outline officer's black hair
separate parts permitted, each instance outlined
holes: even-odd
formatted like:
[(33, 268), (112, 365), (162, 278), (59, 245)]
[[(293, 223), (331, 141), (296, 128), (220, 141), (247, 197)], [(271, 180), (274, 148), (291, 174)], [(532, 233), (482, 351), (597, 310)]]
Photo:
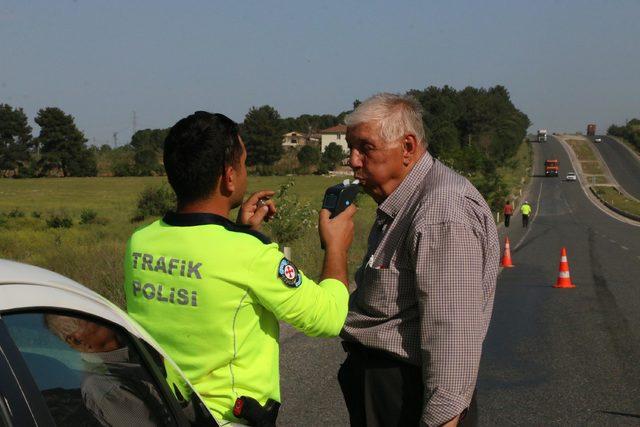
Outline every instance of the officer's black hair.
[(238, 164), (242, 153), (242, 148), (239, 137), (239, 126), (231, 119), (221, 114), (214, 114), (203, 111), (199, 111), (177, 122), (170, 130), (164, 142), (164, 149), (163, 160), (169, 183), (176, 193), (178, 204), (182, 205), (207, 198), (213, 191), (226, 166)]

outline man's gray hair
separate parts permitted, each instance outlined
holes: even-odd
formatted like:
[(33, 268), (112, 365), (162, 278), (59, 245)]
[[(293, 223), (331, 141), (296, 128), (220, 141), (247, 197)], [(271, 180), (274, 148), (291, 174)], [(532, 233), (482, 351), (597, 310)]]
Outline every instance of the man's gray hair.
[(345, 124), (349, 127), (368, 122), (377, 122), (380, 126), (379, 130), (381, 138), (386, 142), (390, 142), (399, 138), (408, 133), (415, 135), (418, 141), (426, 147), (425, 133), (422, 119), (423, 109), (419, 102), (413, 97), (406, 95), (400, 95), (388, 93), (380, 93), (369, 98), (362, 103), (351, 113), (346, 116), (345, 120)]
[(72, 335), (83, 327), (86, 322), (78, 318), (55, 314), (44, 314), (44, 321), (45, 325), (54, 335), (58, 336), (61, 340), (66, 342), (68, 336)]

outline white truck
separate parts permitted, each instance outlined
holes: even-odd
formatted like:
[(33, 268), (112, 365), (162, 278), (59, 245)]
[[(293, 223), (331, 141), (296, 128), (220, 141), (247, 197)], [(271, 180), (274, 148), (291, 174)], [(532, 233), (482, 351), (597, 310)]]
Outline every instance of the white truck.
[(537, 141), (540, 142), (546, 142), (547, 140), (547, 130), (545, 129), (539, 129), (537, 135)]

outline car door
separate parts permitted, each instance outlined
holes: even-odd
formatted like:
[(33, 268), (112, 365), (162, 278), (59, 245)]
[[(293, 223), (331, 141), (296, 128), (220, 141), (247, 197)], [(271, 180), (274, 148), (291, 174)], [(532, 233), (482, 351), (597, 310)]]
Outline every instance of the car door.
[(129, 334), (124, 328), (100, 318), (68, 310), (36, 310), (2, 313), (0, 333), (4, 335), (3, 348), (10, 348), (14, 355), (7, 363), (18, 372), (17, 381), (24, 384), (24, 399), (38, 409), (33, 416), (39, 425), (78, 426), (183, 426), (206, 425), (217, 426), (216, 422), (197, 396), (177, 372), (167, 375), (167, 364), (153, 346)]

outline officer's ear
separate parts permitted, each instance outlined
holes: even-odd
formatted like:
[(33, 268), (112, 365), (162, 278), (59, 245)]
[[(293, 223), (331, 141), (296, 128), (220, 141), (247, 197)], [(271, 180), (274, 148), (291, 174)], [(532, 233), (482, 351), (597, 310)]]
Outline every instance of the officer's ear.
[(224, 196), (229, 197), (235, 191), (237, 183), (237, 172), (233, 165), (226, 165), (223, 170), (223, 173), (220, 179), (220, 193)]

